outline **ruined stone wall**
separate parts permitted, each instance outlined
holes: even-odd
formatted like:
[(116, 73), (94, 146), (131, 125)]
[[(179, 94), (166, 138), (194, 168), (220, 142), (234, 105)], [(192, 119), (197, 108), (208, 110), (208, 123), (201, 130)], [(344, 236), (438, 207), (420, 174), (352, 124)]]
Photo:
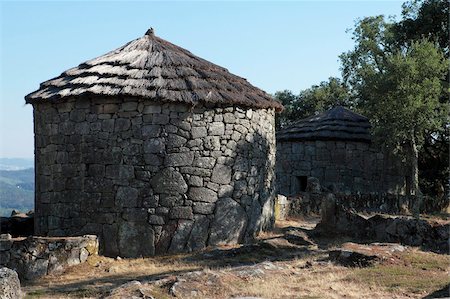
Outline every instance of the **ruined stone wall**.
[(12, 238), (7, 234), (1, 234), (0, 239), (0, 266), (6, 266), (18, 272), (20, 279), (33, 280), (49, 274), (57, 273), (61, 273), (70, 266), (76, 265), (85, 262), (89, 256), (98, 255), (98, 241), (96, 236), (89, 235), (74, 237), (66, 237), (58, 238), (30, 236), (26, 238)]
[(36, 191), (35, 222), (36, 234), (55, 236), (94, 234), (100, 236), (100, 246), (103, 254), (111, 256), (146, 256), (160, 253), (198, 250), (210, 245), (234, 243), (253, 238), (259, 231), (272, 225), (273, 219), (274, 177), (275, 150), (273, 109), (247, 110), (235, 107), (213, 108), (191, 106), (184, 104), (160, 104), (129, 99), (82, 99), (56, 103), (34, 104), (36, 168)]
[(301, 191), (300, 177), (316, 177), (322, 186), (334, 192), (368, 194), (374, 193), (379, 194), (405, 194), (406, 172), (405, 167), (400, 160), (382, 153), (372, 146), (366, 143), (358, 142), (330, 141), (282, 141), (277, 143), (277, 180), (278, 192), (284, 195), (294, 195)]

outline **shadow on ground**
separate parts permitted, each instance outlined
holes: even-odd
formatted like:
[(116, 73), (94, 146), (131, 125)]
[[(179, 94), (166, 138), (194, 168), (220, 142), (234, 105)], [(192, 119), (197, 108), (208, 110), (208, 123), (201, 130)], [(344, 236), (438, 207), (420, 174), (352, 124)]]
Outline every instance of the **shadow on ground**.
[(428, 296), (423, 297), (423, 299), (443, 298), (450, 298), (450, 284), (447, 285), (441, 289), (427, 295)]

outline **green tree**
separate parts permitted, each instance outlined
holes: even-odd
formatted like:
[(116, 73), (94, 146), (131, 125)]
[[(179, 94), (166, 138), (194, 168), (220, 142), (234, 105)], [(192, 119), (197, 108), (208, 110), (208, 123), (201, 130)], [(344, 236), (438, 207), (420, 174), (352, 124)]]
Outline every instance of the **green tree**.
[[(450, 3), (446, 0), (427, 0), (423, 1), (413, 0), (403, 4), (402, 18), (399, 22), (395, 23), (393, 29), (398, 47), (410, 44), (414, 41), (419, 41), (424, 38), (437, 43), (448, 60), (450, 55), (449, 46), (449, 38), (450, 34), (449, 29), (449, 9)], [(419, 184), (422, 192), (434, 196), (438, 199), (448, 193), (449, 186), (448, 182), (448, 178), (450, 174), (449, 161), (450, 130), (444, 126), (445, 121), (443, 126), (428, 131), (424, 137), (424, 143), (419, 153)], [(442, 83), (445, 88), (440, 98), (441, 103), (446, 104), (449, 98), (448, 91), (450, 74), (450, 69), (448, 69), (445, 79)]]
[(347, 88), (339, 78), (330, 77), (328, 81), (324, 81), (307, 89), (300, 91), (299, 95), (295, 95), (290, 91), (286, 90), (275, 94), (275, 98), (279, 100), (284, 105), (285, 109), (278, 117), (277, 124), (278, 129), (311, 115), (317, 114), (338, 105), (345, 106), (350, 108), (351, 104), (349, 100), (349, 93)]
[(449, 55), (449, 38), (450, 34), (449, 29), (449, 9), (450, 3), (446, 0), (426, 0), (424, 1), (415, 0), (406, 2), (402, 6), (402, 18), (399, 22), (395, 23), (393, 29), (397, 43), (401, 45), (409, 44), (413, 41), (417, 41), (425, 38), (433, 42), (437, 42), (448, 59)]
[(411, 166), (411, 171), (407, 185), (407, 191), (411, 194), (417, 194), (418, 188), (418, 151), (424, 143), (424, 137), (428, 132), (442, 127), (448, 106), (440, 103), (439, 99), (443, 92), (443, 81), (448, 65), (441, 50), (433, 43), (424, 39), (399, 46), (395, 38), (394, 24), (385, 21), (383, 16), (365, 18), (357, 23), (354, 31), (355, 49), (341, 55), (343, 77), (345, 82), (350, 86), (353, 99), (361, 111), (370, 118), (373, 125), (375, 135), (380, 144), (405, 156)]

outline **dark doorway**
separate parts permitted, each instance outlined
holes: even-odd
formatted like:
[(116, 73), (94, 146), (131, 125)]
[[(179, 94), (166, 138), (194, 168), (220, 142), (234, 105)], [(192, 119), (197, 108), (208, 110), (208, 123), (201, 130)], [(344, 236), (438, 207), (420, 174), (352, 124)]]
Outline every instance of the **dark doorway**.
[(299, 191), (303, 192), (306, 191), (307, 185), (307, 176), (297, 176), (298, 185)]

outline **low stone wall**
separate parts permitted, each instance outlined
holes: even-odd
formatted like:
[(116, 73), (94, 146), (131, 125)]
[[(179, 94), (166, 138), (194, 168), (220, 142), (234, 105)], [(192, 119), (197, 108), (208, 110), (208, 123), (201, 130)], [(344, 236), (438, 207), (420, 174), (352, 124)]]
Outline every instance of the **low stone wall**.
[(449, 253), (450, 223), (446, 222), (439, 223), (439, 222), (413, 218), (408, 216), (395, 216), (380, 214), (367, 218), (359, 214), (355, 211), (339, 205), (333, 196), (330, 193), (324, 200), (322, 204), (322, 220), (316, 227), (316, 231), (325, 234), (341, 234), (350, 236), (365, 240), (375, 240), (379, 242), (393, 242), (413, 246), (419, 246), (440, 253)]
[(77, 265), (86, 261), (89, 256), (98, 254), (98, 241), (96, 236), (88, 235), (77, 237), (40, 237), (32, 236), (25, 238), (11, 238), (11, 236), (2, 234), (0, 241), (0, 265), (13, 269), (18, 273), (21, 279), (31, 280), (53, 273), (58, 273), (62, 272), (69, 266)]
[[(427, 213), (440, 212), (444, 210), (448, 207), (449, 203), (448, 199), (439, 201), (429, 197), (425, 197), (419, 198), (415, 196), (396, 195), (388, 194), (381, 195), (369, 194), (362, 195), (358, 194), (351, 194), (333, 193), (338, 204), (344, 207), (353, 209), (362, 212), (379, 212), (393, 214), (410, 214), (418, 210), (422, 213)], [(315, 214), (319, 214), (320, 212), (323, 199), (330, 193), (324, 192), (301, 192), (295, 196), (289, 197), (288, 200), (290, 203), (290, 216), (296, 216)]]

